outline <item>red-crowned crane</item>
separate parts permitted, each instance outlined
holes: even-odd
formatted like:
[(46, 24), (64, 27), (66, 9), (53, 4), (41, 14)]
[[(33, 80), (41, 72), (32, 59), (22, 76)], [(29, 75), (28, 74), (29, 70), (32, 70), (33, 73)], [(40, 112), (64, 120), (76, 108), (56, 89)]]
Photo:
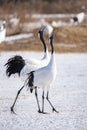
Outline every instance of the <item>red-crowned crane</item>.
[[(38, 108), (38, 112), (41, 113), (45, 114), (44, 109), (44, 103), (45, 95), (44, 97), (45, 91), (46, 89), (47, 93), (46, 98), (52, 108), (52, 110), (58, 113), (58, 112), (54, 107), (49, 99), (49, 88), (51, 87), (55, 80), (56, 76), (56, 66), (55, 57), (55, 53), (53, 43), (53, 34), (50, 38), (51, 54), (50, 60), (47, 66), (41, 68), (36, 70), (37, 71), (32, 71), (28, 74), (28, 78), (27, 78), (23, 87), (21, 87), (21, 88), (18, 92), (16, 96), (15, 100), (11, 108), (11, 112), (15, 113), (14, 112), (14, 107), (18, 97), (20, 93), (25, 86), (28, 86), (29, 87), (31, 92), (33, 91), (34, 88), (35, 90), (35, 95), (37, 102)], [(42, 88), (43, 91), (42, 96), (42, 111), (40, 108), (38, 97), (37, 92), (37, 88)]]

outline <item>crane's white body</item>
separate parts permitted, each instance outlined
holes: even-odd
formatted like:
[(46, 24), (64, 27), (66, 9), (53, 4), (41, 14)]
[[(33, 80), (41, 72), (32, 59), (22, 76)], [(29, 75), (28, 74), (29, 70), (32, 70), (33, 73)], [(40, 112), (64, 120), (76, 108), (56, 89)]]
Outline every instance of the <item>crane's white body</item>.
[[(75, 17), (70, 20), (72, 24), (73, 24), (73, 23), (77, 25), (78, 24), (82, 23), (83, 22), (85, 17), (85, 13), (83, 12), (80, 13), (75, 16)], [(75, 18), (75, 19), (74, 20), (74, 18)], [(76, 19), (78, 20), (75, 20)]]
[(49, 55), (48, 50), (47, 48), (46, 53), (44, 53), (44, 55), (42, 59), (41, 60), (33, 59), (28, 59), (30, 60), (26, 61), (26, 64), (22, 70), (20, 74), (22, 80), (25, 81), (26, 77), (27, 79), (28, 73), (31, 73), (29, 72), (34, 71), (42, 67), (46, 66), (49, 62)]
[(77, 14), (78, 22), (81, 23), (82, 23), (85, 17), (85, 13), (84, 12), (80, 12), (82, 13)]
[(5, 40), (6, 32), (6, 27), (4, 26), (5, 22), (6, 21), (4, 21), (0, 23), (0, 43), (4, 41)]
[(39, 69), (34, 72), (34, 85), (38, 87), (40, 87), (44, 90), (45, 89), (49, 90), (49, 88), (53, 83), (55, 81), (56, 75), (56, 68), (55, 57), (55, 53), (53, 53), (50, 59), (50, 61), (48, 65)]

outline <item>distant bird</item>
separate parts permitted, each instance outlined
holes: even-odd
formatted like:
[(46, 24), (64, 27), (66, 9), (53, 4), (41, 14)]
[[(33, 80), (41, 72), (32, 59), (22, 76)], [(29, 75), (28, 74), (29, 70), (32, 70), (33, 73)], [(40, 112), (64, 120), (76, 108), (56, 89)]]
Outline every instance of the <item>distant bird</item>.
[(85, 13), (83, 12), (80, 13), (75, 16), (76, 17), (71, 18), (70, 22), (71, 20), (71, 23), (78, 24), (82, 23), (85, 17)]
[(6, 21), (2, 21), (1, 23), (0, 21), (0, 43), (4, 41), (5, 40), (6, 32)]
[(44, 27), (42, 27), (38, 33), (41, 41), (43, 45), (44, 51), (44, 55), (41, 60), (36, 59), (32, 59), (26, 60), (22, 57), (23, 56), (17, 55), (13, 57), (8, 59), (7, 63), (5, 64), (6, 68), (6, 74), (9, 78), (12, 74), (18, 73), (18, 75), (22, 78), (20, 79), (25, 80), (27, 76), (27, 75), (30, 71), (35, 70), (39, 68), (47, 65), (49, 61), (49, 55), (48, 50), (45, 43), (43, 36)]
[[(26, 80), (24, 85), (18, 92), (14, 102), (11, 108), (11, 112), (15, 113), (14, 112), (14, 107), (18, 97), (23, 88), (27, 85), (30, 89), (30, 92), (34, 91), (32, 90), (35, 89), (35, 95), (38, 107), (38, 112), (41, 113), (46, 114), (44, 111), (44, 103), (45, 95), (44, 97), (45, 91), (46, 89), (47, 91), (47, 93), (46, 98), (52, 108), (52, 110), (58, 113), (58, 112), (54, 107), (49, 99), (49, 88), (51, 87), (55, 80), (56, 76), (56, 70), (55, 55), (53, 43), (53, 34), (50, 38), (50, 42), (51, 48), (52, 49), (51, 52), (51, 57), (49, 62), (47, 66), (41, 68), (35, 71), (32, 71), (30, 72), (28, 77), (27, 80)], [(37, 88), (40, 88), (38, 87), (42, 88), (43, 91), (42, 96), (42, 111), (40, 108), (38, 97), (37, 92)]]

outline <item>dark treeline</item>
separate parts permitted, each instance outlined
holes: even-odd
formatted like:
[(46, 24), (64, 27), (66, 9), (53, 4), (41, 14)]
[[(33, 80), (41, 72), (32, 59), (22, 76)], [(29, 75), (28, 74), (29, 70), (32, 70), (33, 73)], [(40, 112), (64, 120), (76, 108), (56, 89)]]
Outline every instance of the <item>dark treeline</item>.
[[(12, 3), (17, 4), (19, 2), (30, 2), (28, 3), (32, 2), (30, 3), (36, 3), (36, 1), (43, 2), (45, 1), (50, 3), (55, 2), (61, 1), (59, 0), (0, 0), (0, 4), (5, 4), (6, 3), (7, 4)], [(61, 0), (64, 1), (66, 0)]]
[(0, 7), (3, 8), (3, 7), (10, 8), (12, 9), (16, 7), (16, 11), (18, 9), (24, 8), (22, 9), (27, 10), (32, 13), (32, 12), (43, 13), (73, 13), (77, 12), (76, 13), (80, 12), (83, 8), (87, 9), (87, 0), (0, 0)]
[(85, 3), (87, 1), (85, 0), (0, 0), (0, 4), (11, 3), (9, 2), (17, 4), (19, 2), (30, 2), (28, 3), (32, 2), (30, 3), (36, 3), (37, 1), (45, 3), (44, 2), (52, 3), (56, 2), (59, 3), (57, 2), (61, 3), (59, 2), (66, 3), (70, 2), (74, 2), (78, 3), (76, 2)]

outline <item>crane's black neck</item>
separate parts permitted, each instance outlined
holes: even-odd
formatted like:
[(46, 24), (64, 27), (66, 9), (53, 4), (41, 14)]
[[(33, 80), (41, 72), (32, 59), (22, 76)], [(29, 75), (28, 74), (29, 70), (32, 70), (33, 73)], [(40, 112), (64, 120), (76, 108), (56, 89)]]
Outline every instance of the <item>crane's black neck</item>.
[(51, 54), (55, 53), (54, 52), (53, 40), (53, 35), (51, 38), (50, 36), (50, 40), (51, 50)]
[(46, 44), (43, 37), (43, 32), (41, 30), (40, 35), (40, 40), (42, 41), (44, 49), (45, 54), (46, 52)]

